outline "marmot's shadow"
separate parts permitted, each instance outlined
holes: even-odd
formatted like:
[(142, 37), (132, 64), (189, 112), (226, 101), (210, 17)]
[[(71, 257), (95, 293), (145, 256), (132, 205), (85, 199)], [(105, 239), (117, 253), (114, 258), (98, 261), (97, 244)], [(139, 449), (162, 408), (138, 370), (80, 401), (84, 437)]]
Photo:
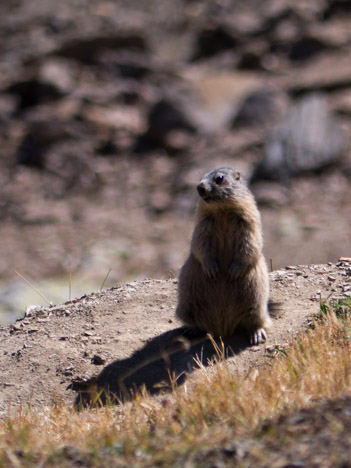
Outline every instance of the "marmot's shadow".
[(172, 389), (172, 383), (181, 384), (186, 378), (186, 374), (191, 372), (198, 367), (199, 360), (206, 367), (212, 359), (218, 355), (218, 348), (225, 358), (238, 354), (249, 346), (247, 337), (242, 335), (235, 335), (229, 339), (223, 340), (223, 346), (220, 340), (212, 340), (206, 336), (202, 338), (190, 341), (184, 338), (185, 327), (181, 327), (162, 334), (152, 339), (142, 348), (138, 350), (129, 358), (115, 361), (104, 368), (98, 376), (84, 383), (74, 382), (68, 387), (78, 392), (75, 402), (76, 406), (96, 404), (116, 403), (131, 399), (144, 388), (151, 394), (156, 394), (162, 391)]

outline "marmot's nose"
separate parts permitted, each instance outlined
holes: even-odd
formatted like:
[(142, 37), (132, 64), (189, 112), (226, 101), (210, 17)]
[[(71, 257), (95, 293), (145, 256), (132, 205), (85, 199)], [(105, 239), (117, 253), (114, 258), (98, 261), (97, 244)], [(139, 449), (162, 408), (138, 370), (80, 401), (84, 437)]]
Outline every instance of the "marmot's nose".
[(206, 193), (206, 189), (204, 184), (202, 183), (201, 183), (197, 186), (197, 190), (200, 196), (203, 197)]

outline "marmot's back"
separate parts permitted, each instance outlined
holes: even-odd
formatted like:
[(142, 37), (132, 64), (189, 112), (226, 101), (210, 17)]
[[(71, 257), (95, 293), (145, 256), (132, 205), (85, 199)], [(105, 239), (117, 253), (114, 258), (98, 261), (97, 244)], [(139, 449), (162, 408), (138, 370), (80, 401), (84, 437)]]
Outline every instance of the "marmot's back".
[(197, 187), (200, 198), (197, 210), (197, 221), (192, 237), (190, 254), (180, 272), (178, 293), (179, 301), (176, 314), (188, 326), (222, 337), (230, 336), (238, 329), (244, 329), (249, 333), (251, 342), (256, 344), (266, 338), (265, 327), (269, 327), (270, 319), (267, 308), (269, 293), (268, 272), (262, 252), (262, 233), (260, 217), (253, 195), (238, 173), (229, 168), (221, 168), (204, 175)]

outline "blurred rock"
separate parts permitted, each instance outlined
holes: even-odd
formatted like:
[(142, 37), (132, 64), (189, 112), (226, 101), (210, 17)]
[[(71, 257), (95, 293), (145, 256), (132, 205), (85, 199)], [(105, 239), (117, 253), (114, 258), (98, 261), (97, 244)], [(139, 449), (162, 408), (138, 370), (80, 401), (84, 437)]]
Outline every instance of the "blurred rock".
[(165, 145), (167, 137), (172, 130), (181, 130), (192, 133), (196, 132), (196, 129), (194, 125), (186, 114), (186, 110), (180, 104), (168, 99), (160, 99), (151, 109), (148, 115), (148, 128), (146, 132), (140, 136), (136, 143), (135, 152), (142, 152), (147, 151), (153, 148)]
[(302, 61), (311, 58), (321, 52), (327, 50), (330, 46), (328, 40), (311, 34), (307, 25), (310, 20), (304, 17), (303, 11), (299, 10), (287, 9), (282, 15), (279, 20), (272, 26), (272, 30), (269, 34), (270, 38), (270, 49), (271, 53), (285, 56), (291, 60), (296, 61)]
[(351, 5), (349, 1), (347, 0), (329, 0), (327, 3), (326, 8), (324, 11), (324, 20), (329, 20), (335, 17), (342, 17), (346, 15), (351, 13)]
[(100, 143), (97, 147), (96, 149), (96, 153), (101, 155), (104, 156), (112, 156), (117, 154), (118, 152), (118, 148), (115, 142), (112, 138), (110, 138), (103, 141), (99, 142)]
[(302, 92), (321, 91), (332, 91), (339, 88), (351, 86), (351, 50), (349, 49), (341, 53), (331, 53), (325, 54), (312, 60), (303, 67), (296, 68), (289, 76), (286, 83), (288, 89), (295, 94), (301, 94)]
[(262, 182), (255, 183), (252, 189), (258, 204), (261, 206), (265, 206), (273, 208), (284, 206), (288, 204), (290, 200), (290, 194), (288, 189), (281, 184), (277, 183), (260, 181)]
[(230, 128), (230, 124), (242, 100), (260, 87), (260, 79), (257, 73), (249, 73), (202, 67), (194, 67), (187, 70), (182, 75), (184, 78), (188, 93), (182, 100), (184, 107), (199, 130), (205, 134), (213, 134), (224, 130)]
[(332, 105), (333, 111), (344, 116), (351, 117), (351, 90), (347, 89), (345, 90), (336, 91), (333, 96), (333, 101)]
[(18, 106), (18, 102), (17, 98), (13, 95), (9, 94), (1, 94), (0, 97), (0, 124), (6, 122), (12, 117), (13, 117)]
[(349, 21), (342, 17), (340, 18), (336, 18), (327, 22), (318, 22), (311, 24), (309, 29), (312, 36), (326, 43), (331, 47), (336, 49), (346, 46), (350, 43), (351, 35), (351, 30), (349, 26)]
[(252, 37), (250, 38), (257, 37), (260, 33), (264, 27), (265, 17), (263, 14), (259, 15), (257, 13), (253, 8), (242, 8), (238, 3), (238, 7), (233, 16), (229, 15), (225, 15), (225, 23), (230, 25), (233, 31), (235, 31), (235, 37), (243, 38)]
[(258, 39), (256, 40), (249, 41), (246, 43), (244, 43), (241, 49), (241, 55), (237, 63), (236, 68), (240, 70), (260, 70), (264, 69), (264, 58), (269, 51), (268, 50), (266, 41)]
[(97, 193), (101, 185), (101, 180), (98, 173), (96, 164), (94, 164), (93, 152), (89, 142), (83, 142), (78, 140), (70, 143), (63, 141), (56, 145), (54, 152), (48, 151), (45, 164), (48, 172), (56, 176), (59, 182), (55, 192), (52, 190), (53, 194), (57, 196), (67, 195), (68, 192), (83, 193), (81, 192), (92, 193)]
[(108, 49), (103, 51), (100, 54), (98, 58), (98, 64), (103, 66), (105, 69), (109, 70), (113, 73), (115, 73), (124, 78), (139, 80), (149, 77), (152, 73), (152, 69), (154, 68), (149, 56), (144, 53), (130, 51), (128, 50), (117, 51)]
[(192, 133), (179, 129), (175, 129), (177, 130), (172, 130), (167, 134), (165, 142), (168, 150), (173, 153), (183, 152), (189, 149), (193, 142), (193, 138)]
[(42, 103), (60, 99), (63, 95), (62, 91), (57, 88), (55, 84), (44, 82), (39, 78), (34, 76), (26, 80), (15, 82), (6, 89), (7, 92), (14, 95), (18, 98), (18, 110), (22, 111)]
[(39, 121), (30, 123), (28, 129), (19, 146), (17, 152), (17, 163), (42, 169), (45, 167), (45, 159), (46, 153), (52, 144), (69, 136), (65, 126), (62, 122), (55, 121)]
[(54, 58), (47, 58), (41, 62), (29, 68), (29, 69), (20, 80), (14, 82), (6, 89), (8, 93), (17, 98), (17, 111), (26, 111), (36, 106), (52, 102), (59, 102), (73, 91), (76, 79), (75, 77), (76, 69), (74, 65), (71, 61)]
[(72, 61), (62, 59), (52, 58), (47, 58), (40, 67), (38, 74), (40, 81), (54, 87), (63, 95), (67, 93), (72, 91), (75, 82), (74, 73), (75, 69), (74, 64)]
[(239, 108), (237, 113), (234, 118), (232, 123), (233, 127), (242, 127), (269, 126), (277, 122), (278, 119), (286, 112), (288, 104), (287, 97), (282, 93), (280, 93), (271, 89), (262, 88), (249, 94), (244, 100)]
[(226, 30), (223, 26), (219, 25), (212, 25), (206, 27), (199, 32), (196, 39), (195, 49), (191, 59), (194, 61), (211, 57), (219, 53), (224, 51), (233, 49), (237, 45), (237, 41), (230, 32)]
[(97, 126), (102, 126), (107, 128), (128, 130), (133, 133), (141, 133), (145, 128), (145, 123), (139, 110), (132, 106), (127, 106), (121, 105), (106, 107), (108, 106), (103, 106), (85, 105), (80, 114), (83, 119), (93, 123)]
[(311, 58), (319, 53), (328, 49), (328, 45), (324, 42), (319, 39), (312, 37), (307, 36), (303, 36), (296, 41), (291, 44), (288, 48), (288, 55), (291, 60), (295, 61), (306, 60)]
[(142, 34), (134, 33), (129, 33), (119, 32), (121, 33), (106, 35), (98, 35), (86, 37), (78, 37), (68, 41), (52, 52), (52, 55), (74, 59), (79, 62), (90, 64), (95, 63), (101, 53), (102, 53), (106, 50), (112, 50), (125, 49), (133, 51), (147, 52), (148, 48), (146, 41)]
[(345, 145), (345, 137), (337, 119), (329, 113), (327, 101), (322, 95), (312, 95), (304, 98), (294, 106), (282, 122), (275, 128), (264, 149), (263, 158), (255, 170), (251, 178), (252, 182), (261, 179), (275, 179), (284, 181), (300, 173), (308, 171), (318, 171), (339, 160)]

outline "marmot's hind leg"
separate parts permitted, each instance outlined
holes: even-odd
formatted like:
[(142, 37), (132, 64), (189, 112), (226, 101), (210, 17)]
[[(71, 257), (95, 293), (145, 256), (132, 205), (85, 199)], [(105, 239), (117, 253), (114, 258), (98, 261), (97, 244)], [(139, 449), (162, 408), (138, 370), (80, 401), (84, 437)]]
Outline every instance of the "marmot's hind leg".
[(186, 327), (183, 332), (182, 335), (183, 337), (187, 339), (192, 340), (198, 339), (203, 337), (206, 336), (207, 332), (204, 330), (200, 328), (194, 327)]

